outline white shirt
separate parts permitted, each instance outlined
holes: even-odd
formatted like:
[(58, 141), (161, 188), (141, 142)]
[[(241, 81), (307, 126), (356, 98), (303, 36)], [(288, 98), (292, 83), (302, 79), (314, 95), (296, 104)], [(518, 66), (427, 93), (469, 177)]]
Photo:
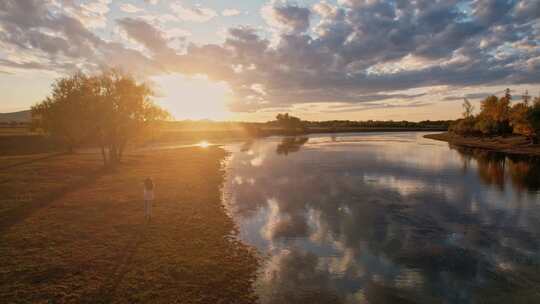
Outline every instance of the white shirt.
[(145, 188), (144, 191), (144, 200), (146, 201), (150, 201), (154, 200), (154, 190), (149, 190)]

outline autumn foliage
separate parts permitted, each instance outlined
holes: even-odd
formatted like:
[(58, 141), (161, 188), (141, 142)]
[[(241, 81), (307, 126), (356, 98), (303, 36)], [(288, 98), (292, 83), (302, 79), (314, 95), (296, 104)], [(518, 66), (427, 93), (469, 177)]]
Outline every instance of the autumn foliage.
[(475, 116), (473, 112), (474, 108), (469, 101), (465, 99), (463, 106), (464, 107), (463, 118), (456, 121), (450, 128), (451, 132), (462, 135), (475, 135), (492, 136), (516, 134), (525, 136), (534, 141), (538, 141), (540, 134), (540, 97), (535, 97), (531, 104), (531, 99), (527, 92), (522, 96), (522, 101), (513, 103), (509, 88), (507, 89), (504, 96), (500, 97), (493, 95), (488, 97), (481, 101), (480, 112)]

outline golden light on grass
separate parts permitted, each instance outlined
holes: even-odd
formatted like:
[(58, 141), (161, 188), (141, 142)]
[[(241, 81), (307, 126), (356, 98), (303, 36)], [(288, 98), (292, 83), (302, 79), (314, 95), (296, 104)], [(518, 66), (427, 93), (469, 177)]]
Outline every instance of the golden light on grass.
[[(227, 242), (235, 224), (222, 207), (220, 187), (222, 183), (221, 163), (226, 155), (223, 150), (209, 149), (203, 153), (197, 153), (198, 148), (181, 148), (132, 153), (128, 152), (124, 161), (114, 170), (97, 170), (102, 164), (101, 155), (94, 153), (52, 155), (45, 160), (33, 155), (0, 156), (0, 167), (23, 163), (8, 170), (0, 170), (0, 180), (4, 181), (3, 188), (13, 190), (3, 192), (0, 201), (1, 260), (0, 303), (32, 303), (38, 298), (52, 301), (82, 303), (88, 298), (97, 303), (119, 303), (124, 301), (169, 303), (171, 298), (183, 303), (215, 303), (217, 298), (226, 303), (250, 304), (251, 282), (257, 271), (257, 260), (251, 249), (238, 242)], [(158, 185), (152, 223), (144, 226), (142, 197), (140, 181), (150, 175)], [(125, 274), (113, 273), (115, 264), (127, 268)], [(84, 269), (91, 263), (90, 275), (84, 271), (71, 272), (71, 269)], [(167, 275), (162, 275), (163, 268), (154, 265), (166, 265)], [(206, 286), (227, 286), (227, 288), (210, 288)], [(181, 284), (187, 279), (192, 284)], [(32, 197), (18, 194), (31, 193)], [(169, 284), (175, 284), (175, 288), (168, 288)], [(36, 289), (37, 280), (41, 285)]]

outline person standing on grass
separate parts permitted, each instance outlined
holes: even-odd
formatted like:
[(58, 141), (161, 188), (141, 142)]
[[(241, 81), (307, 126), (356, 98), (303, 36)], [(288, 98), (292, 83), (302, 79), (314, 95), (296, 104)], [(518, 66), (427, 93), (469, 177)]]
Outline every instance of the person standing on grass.
[(151, 219), (152, 211), (152, 203), (154, 199), (154, 184), (151, 178), (149, 178), (149, 177), (145, 179), (144, 184), (144, 204), (145, 220), (148, 221)]

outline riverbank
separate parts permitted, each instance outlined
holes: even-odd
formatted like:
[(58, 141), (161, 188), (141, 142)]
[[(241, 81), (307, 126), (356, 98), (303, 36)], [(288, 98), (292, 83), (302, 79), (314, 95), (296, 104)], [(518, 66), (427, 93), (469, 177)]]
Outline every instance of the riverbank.
[[(0, 157), (0, 191), (3, 195), (0, 201), (0, 297), (5, 303), (247, 303), (256, 302), (252, 287), (258, 262), (254, 251), (231, 236), (236, 227), (222, 206), (220, 188), (223, 181), (221, 163), (226, 153), (220, 148), (210, 147), (138, 152), (126, 155), (124, 162), (115, 171), (103, 171), (99, 154), (47, 154), (31, 156)], [(152, 176), (156, 184), (156, 199), (151, 223), (144, 225), (143, 206), (141, 201), (142, 181), (147, 176)]]
[[(244, 141), (273, 136), (302, 136), (311, 134), (342, 133), (389, 132), (429, 132), (446, 131), (446, 128), (412, 128), (402, 127), (398, 128), (380, 127), (340, 127), (336, 128), (307, 128), (303, 130), (287, 130), (278, 128), (252, 129), (241, 128), (217, 130), (172, 130), (158, 132), (150, 137), (144, 142), (139, 142), (134, 145), (137, 148), (160, 145), (184, 145), (195, 144), (203, 141), (207, 141), (215, 143), (223, 143), (235, 141)], [(0, 156), (12, 156), (17, 155), (59, 152), (63, 151), (62, 147), (51, 138), (41, 135), (28, 132), (12, 133), (7, 132), (5, 133), (0, 132)], [(86, 149), (96, 148), (94, 144), (84, 144), (79, 148)]]
[(424, 135), (425, 138), (448, 142), (450, 144), (472, 148), (479, 148), (503, 153), (512, 154), (536, 156), (540, 156), (540, 145), (531, 145), (529, 140), (523, 136), (518, 136), (514, 135), (505, 137), (500, 136), (494, 137), (466, 137), (446, 132), (445, 133)]

